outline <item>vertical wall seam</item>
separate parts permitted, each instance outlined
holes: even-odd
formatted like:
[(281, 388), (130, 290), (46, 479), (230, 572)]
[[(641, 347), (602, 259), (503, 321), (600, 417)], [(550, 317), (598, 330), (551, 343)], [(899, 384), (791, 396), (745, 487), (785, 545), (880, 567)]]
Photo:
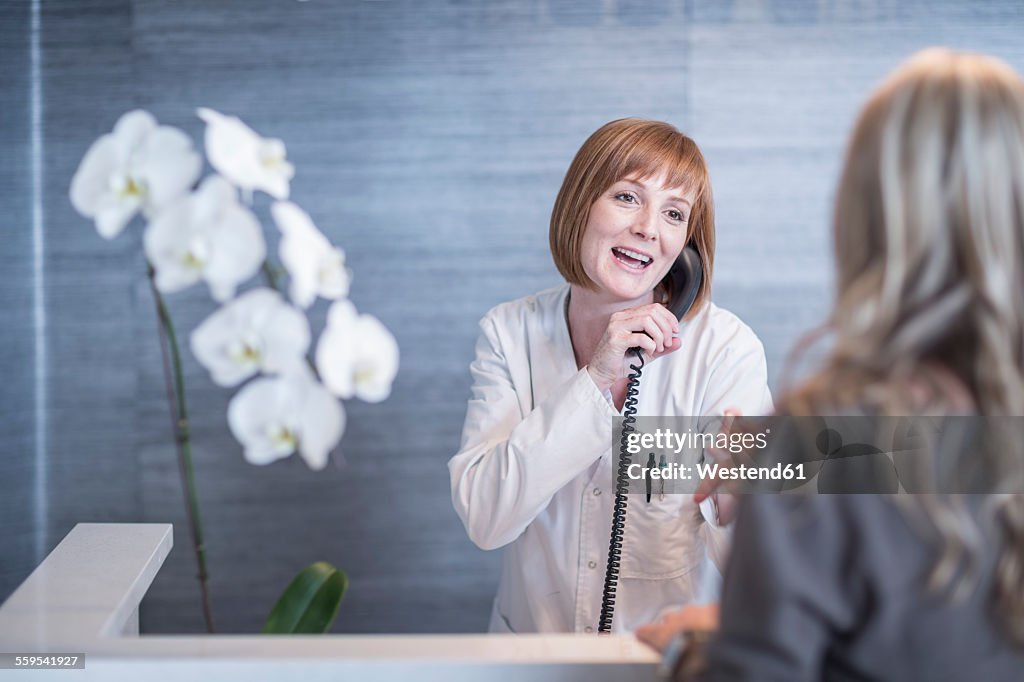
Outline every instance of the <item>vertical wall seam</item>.
[(49, 504), (48, 499), (48, 463), (47, 459), (48, 441), (48, 381), (47, 334), (43, 189), (43, 164), (41, 56), (41, 0), (32, 0), (30, 26), (30, 105), (32, 224), (33, 320), (34, 342), (34, 446), (33, 511), (34, 549), (36, 565), (43, 560), (48, 547)]

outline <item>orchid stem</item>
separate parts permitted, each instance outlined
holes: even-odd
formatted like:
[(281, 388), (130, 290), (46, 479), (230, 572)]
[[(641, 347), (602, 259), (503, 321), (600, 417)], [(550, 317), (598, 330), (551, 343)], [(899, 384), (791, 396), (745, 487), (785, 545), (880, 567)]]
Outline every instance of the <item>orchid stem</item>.
[[(162, 295), (155, 283), (155, 269), (149, 264), (148, 276), (160, 324), (161, 348), (168, 402), (178, 454), (180, 472), (191, 538), (197, 562), (203, 614), (207, 632), (215, 632), (207, 582), (208, 576), (202, 527), (192, 457), (192, 450), (180, 349), (172, 320)], [(168, 348), (171, 359), (168, 363)]]
[(269, 286), (280, 293), (284, 293), (281, 290), (278, 278), (278, 271), (268, 258), (262, 262), (262, 271)]

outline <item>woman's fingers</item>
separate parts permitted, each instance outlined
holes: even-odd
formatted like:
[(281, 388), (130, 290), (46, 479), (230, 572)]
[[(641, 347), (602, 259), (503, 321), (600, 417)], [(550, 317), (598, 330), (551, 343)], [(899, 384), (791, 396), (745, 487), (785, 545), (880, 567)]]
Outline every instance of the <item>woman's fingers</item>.
[(681, 343), (674, 335), (678, 333), (679, 323), (671, 312), (661, 304), (648, 304), (643, 306), (619, 311), (611, 315), (608, 326), (591, 359), (588, 368), (600, 388), (607, 389), (616, 380), (629, 374), (631, 365), (637, 361), (628, 351), (633, 348), (639, 348), (643, 351), (645, 360), (650, 360), (680, 349)]
[[(647, 315), (639, 317), (635, 320), (635, 324), (641, 327), (634, 330), (644, 333), (656, 343), (651, 353), (658, 353), (662, 352), (666, 338), (666, 334), (653, 316)], [(667, 338), (672, 338), (669, 334)]]
[(737, 497), (730, 493), (720, 492), (715, 495), (715, 503), (718, 516), (718, 521), (720, 525), (729, 525), (736, 517), (739, 505), (739, 501)]
[(699, 504), (716, 491), (723, 482), (723, 479), (716, 477), (701, 478), (693, 497), (694, 503)]
[(663, 653), (671, 640), (678, 632), (661, 623), (653, 623), (645, 625), (639, 627), (635, 632), (636, 637), (641, 641), (661, 653)]
[(644, 307), (651, 320), (657, 325), (662, 335), (661, 347), (658, 352), (662, 352), (670, 346), (670, 342), (679, 331), (679, 322), (669, 310), (660, 304), (652, 304)]
[(666, 343), (664, 349), (660, 352), (652, 356), (651, 359), (669, 354), (680, 349), (682, 345), (680, 338), (670, 338)]
[[(629, 340), (624, 352), (630, 348), (639, 347), (646, 353), (648, 358), (657, 353), (657, 345), (655, 340), (645, 333), (630, 333)], [(627, 364), (632, 364), (636, 359), (627, 355), (626, 360)]]
[(664, 614), (661, 621), (677, 630), (717, 630), (719, 617), (719, 605), (715, 603), (708, 604), (692, 605)]
[(661, 652), (663, 652), (671, 640), (681, 632), (688, 630), (717, 630), (719, 621), (719, 611), (718, 604), (699, 605), (689, 606), (665, 614), (657, 622), (644, 625), (638, 628), (635, 633), (638, 639)]
[(664, 353), (672, 345), (673, 335), (678, 333), (679, 326), (678, 321), (668, 309), (659, 304), (652, 304), (649, 309), (650, 320), (656, 324), (661, 335), (661, 339), (659, 345), (659, 353)]
[(669, 310), (659, 304), (651, 304), (626, 310), (613, 316), (611, 324), (624, 326), (633, 332), (643, 332), (649, 336), (655, 341), (656, 347), (654, 353), (661, 354), (674, 345), (673, 339), (679, 328), (678, 322)]
[[(723, 479), (716, 477), (705, 478), (700, 481), (693, 497), (694, 503), (699, 504), (718, 489), (723, 483)], [(722, 423), (718, 433), (727, 435), (731, 434), (735, 420), (743, 414), (736, 408), (728, 408), (723, 412)], [(706, 452), (712, 460), (719, 463), (732, 462), (732, 457), (730, 453), (710, 446)]]

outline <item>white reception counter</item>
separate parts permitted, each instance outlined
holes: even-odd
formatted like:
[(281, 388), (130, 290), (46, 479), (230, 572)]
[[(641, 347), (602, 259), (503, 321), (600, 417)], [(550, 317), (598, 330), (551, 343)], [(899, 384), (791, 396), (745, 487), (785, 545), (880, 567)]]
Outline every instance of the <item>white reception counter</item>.
[(0, 608), (0, 653), (85, 653), (85, 669), (72, 671), (0, 670), (0, 678), (15, 680), (61, 675), (61, 679), (148, 682), (215, 679), (219, 681), (300, 680), (304, 682), (352, 680), (433, 682), (555, 680), (655, 681), (658, 656), (629, 636), (559, 635), (357, 635), (288, 636), (242, 635), (138, 636), (138, 606), (172, 547), (172, 527), (165, 524), (78, 524)]

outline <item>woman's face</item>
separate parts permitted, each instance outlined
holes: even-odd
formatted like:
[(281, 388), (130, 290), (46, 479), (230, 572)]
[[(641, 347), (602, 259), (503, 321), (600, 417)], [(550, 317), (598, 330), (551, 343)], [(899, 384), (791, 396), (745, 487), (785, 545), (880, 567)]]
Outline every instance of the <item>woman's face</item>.
[(686, 243), (689, 219), (694, 199), (693, 191), (685, 192), (680, 188), (663, 189), (664, 176), (643, 178), (627, 177), (612, 185), (592, 204), (581, 245), (581, 260), (585, 272), (596, 284), (600, 292), (617, 301), (632, 301), (646, 297), (664, 277)]

